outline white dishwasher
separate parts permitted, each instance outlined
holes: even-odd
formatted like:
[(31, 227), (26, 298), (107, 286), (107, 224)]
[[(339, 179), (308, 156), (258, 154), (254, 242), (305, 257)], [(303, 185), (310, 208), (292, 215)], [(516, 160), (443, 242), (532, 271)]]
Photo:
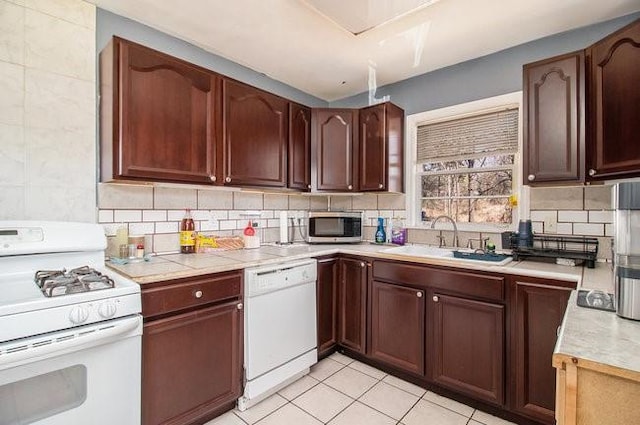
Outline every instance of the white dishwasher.
[(317, 362), (316, 299), (317, 260), (303, 260), (268, 266), (245, 269), (245, 346), (244, 357), (246, 376), (244, 394), (238, 401), (238, 410), (244, 410), (309, 372), (309, 367)]

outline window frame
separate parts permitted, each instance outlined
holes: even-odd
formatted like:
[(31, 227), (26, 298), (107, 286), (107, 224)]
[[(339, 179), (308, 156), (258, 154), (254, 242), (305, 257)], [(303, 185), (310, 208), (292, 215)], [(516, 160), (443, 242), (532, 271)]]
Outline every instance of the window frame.
[(520, 217), (524, 217), (528, 207), (528, 188), (522, 184), (521, 176), (522, 152), (522, 90), (502, 95), (496, 96), (410, 115), (406, 119), (406, 136), (405, 175), (407, 226), (413, 228), (430, 228), (432, 221), (422, 222), (421, 217), (422, 200), (421, 191), (421, 178), (425, 173), (421, 170), (417, 161), (417, 130), (419, 126), (503, 110), (507, 108), (518, 107), (518, 149), (514, 157), (512, 184), (512, 193), (516, 195), (518, 200), (518, 207), (513, 210), (512, 223), (507, 224), (489, 223), (478, 223), (456, 222), (458, 229), (462, 231), (477, 231), (498, 232), (515, 229)]

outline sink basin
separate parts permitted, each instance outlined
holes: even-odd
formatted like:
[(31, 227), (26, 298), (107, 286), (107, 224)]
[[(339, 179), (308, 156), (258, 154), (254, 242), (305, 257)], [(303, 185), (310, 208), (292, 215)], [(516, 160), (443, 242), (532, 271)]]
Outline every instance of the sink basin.
[(413, 256), (440, 258), (446, 257), (453, 258), (453, 250), (428, 246), (408, 245), (403, 246), (395, 247), (383, 250), (382, 252), (393, 254)]
[(472, 251), (460, 250), (455, 251), (450, 249), (427, 246), (413, 245), (407, 245), (387, 249), (380, 251), (385, 253), (418, 257), (435, 258), (441, 258), (457, 262), (484, 264), (489, 265), (502, 266), (512, 261), (513, 257), (502, 254), (478, 254)]

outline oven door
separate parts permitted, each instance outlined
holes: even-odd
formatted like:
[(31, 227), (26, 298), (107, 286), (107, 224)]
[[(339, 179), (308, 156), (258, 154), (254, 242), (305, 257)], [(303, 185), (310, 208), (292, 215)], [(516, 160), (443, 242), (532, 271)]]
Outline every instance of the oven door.
[(7, 342), (0, 345), (0, 425), (24, 425), (28, 424), (49, 425), (88, 424), (96, 425), (140, 423), (140, 390), (142, 317), (136, 315), (29, 338)]

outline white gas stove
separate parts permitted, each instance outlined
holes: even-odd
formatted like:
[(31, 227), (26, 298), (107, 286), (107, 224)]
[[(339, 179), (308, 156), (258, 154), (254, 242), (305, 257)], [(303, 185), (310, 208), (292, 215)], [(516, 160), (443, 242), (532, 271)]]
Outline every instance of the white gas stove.
[(0, 400), (2, 424), (34, 423), (40, 425), (79, 423), (105, 424), (109, 423), (138, 424), (140, 420), (140, 369), (142, 324), (140, 290), (139, 285), (105, 267), (104, 256), (106, 241), (103, 228), (98, 224), (58, 222), (0, 221)]

